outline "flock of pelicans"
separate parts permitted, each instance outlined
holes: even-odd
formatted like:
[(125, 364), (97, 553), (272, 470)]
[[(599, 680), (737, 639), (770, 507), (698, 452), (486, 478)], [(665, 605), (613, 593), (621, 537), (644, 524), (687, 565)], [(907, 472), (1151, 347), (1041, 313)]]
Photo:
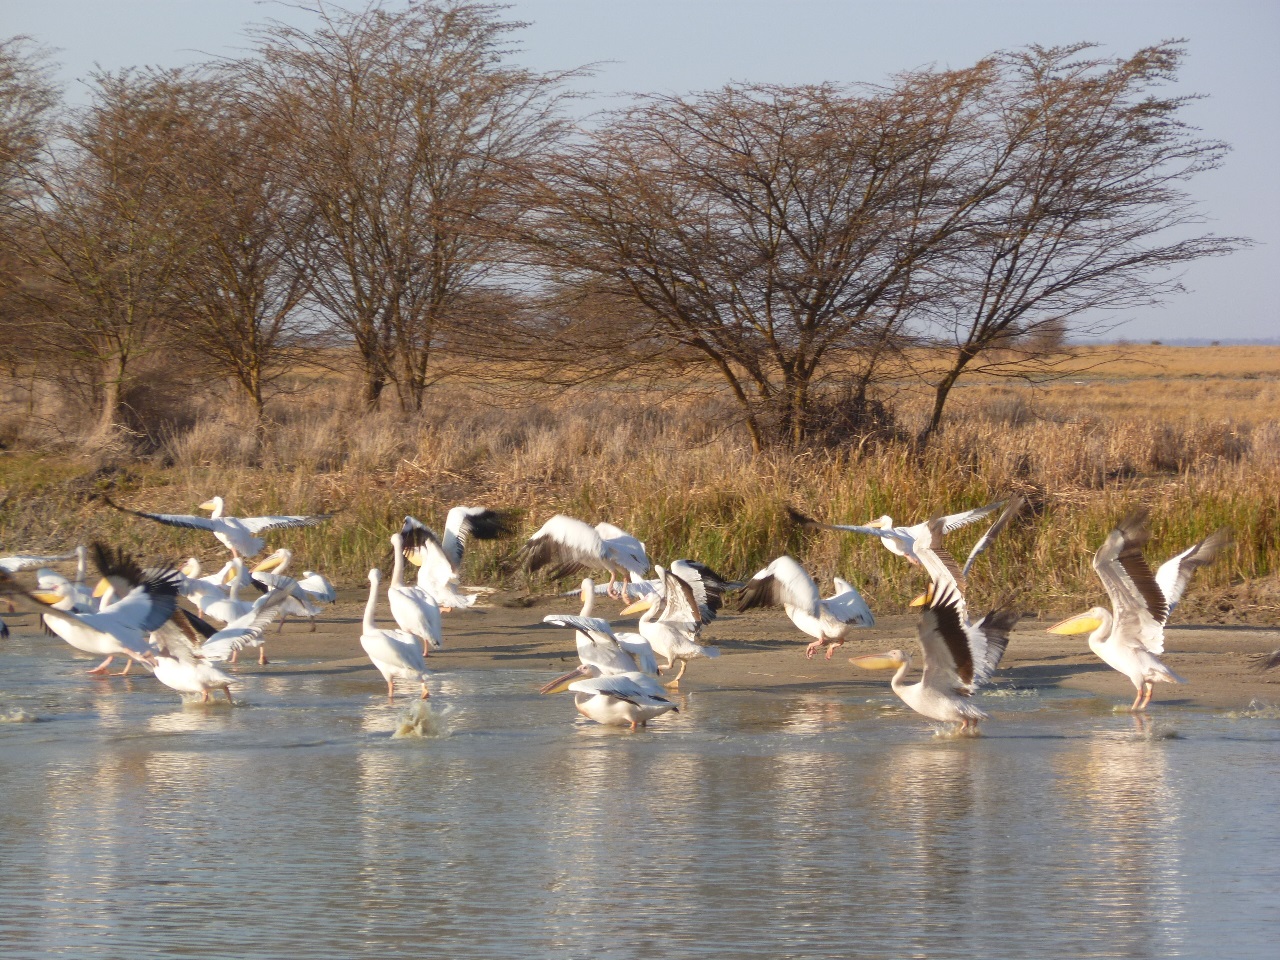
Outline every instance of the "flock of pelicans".
[[(266, 664), (265, 629), (288, 616), (313, 618), (337, 598), (332, 584), (318, 572), (289, 577), (290, 550), (278, 549), (250, 569), (245, 561), (264, 550), (263, 532), (322, 523), (328, 516), (231, 517), (218, 496), (200, 506), (210, 516), (157, 514), (112, 507), (159, 523), (209, 531), (231, 552), (226, 565), (205, 577), (194, 558), (181, 567), (144, 568), (123, 551), (96, 543), (66, 556), (0, 557), (0, 591), (12, 613), (18, 606), (41, 615), (47, 630), (83, 652), (106, 658), (89, 673), (104, 675), (115, 658), (124, 657), (123, 676), (135, 661), (147, 666), (164, 685), (207, 702), (220, 689), (230, 702), (233, 678), (218, 665), (254, 648)], [(546, 616), (546, 622), (574, 629), (580, 666), (543, 687), (542, 693), (574, 692), (577, 711), (596, 722), (637, 727), (677, 707), (667, 695), (680, 682), (689, 661), (720, 653), (699, 641), (729, 593), (741, 592), (737, 608), (781, 607), (800, 630), (812, 638), (805, 656), (824, 649), (827, 658), (856, 631), (876, 621), (854, 585), (836, 578), (834, 595), (824, 599), (803, 566), (784, 554), (746, 582), (729, 582), (702, 563), (685, 559), (652, 569), (643, 542), (615, 526), (555, 515), (520, 549), (525, 570), (557, 578), (579, 572), (607, 572), (608, 584), (582, 580), (580, 614)], [(912, 603), (923, 608), (917, 631), (924, 667), (917, 683), (904, 681), (912, 660), (902, 649), (849, 660), (864, 669), (895, 669), (890, 687), (913, 711), (972, 735), (986, 716), (971, 697), (996, 671), (1019, 615), (1005, 601), (977, 620), (971, 618), (963, 592), (972, 564), (1023, 505), (1016, 499), (900, 527), (887, 516), (858, 526), (823, 524), (791, 511), (799, 525), (877, 536), (888, 550), (925, 570), (931, 580), (927, 592)], [(390, 538), (394, 566), (385, 593), (397, 630), (380, 629), (374, 624), (382, 574), (372, 569), (360, 643), (394, 697), (396, 680), (420, 685), (422, 700), (429, 697), (427, 659), (442, 643), (442, 614), (472, 606), (484, 588), (462, 589), (458, 576), (469, 539), (492, 539), (509, 533), (509, 516), (483, 507), (454, 507), (440, 537), (411, 516)], [(1153, 573), (1142, 553), (1149, 538), (1146, 509), (1138, 509), (1109, 533), (1092, 561), (1111, 601), (1111, 610), (1097, 607), (1049, 628), (1052, 634), (1088, 634), (1088, 645), (1100, 659), (1130, 679), (1137, 692), (1131, 710), (1145, 711), (1157, 682), (1185, 682), (1161, 662), (1163, 628), (1197, 568), (1212, 561), (1231, 540), (1224, 528), (1175, 555)], [(961, 568), (943, 546), (943, 536), (1000, 510)], [(633, 601), (620, 615), (641, 614), (637, 633), (616, 633), (607, 620), (592, 615), (597, 594)], [(25, 589), (13, 574), (38, 567), (36, 590)], [(56, 574), (49, 564), (77, 559), (75, 578)], [(101, 577), (92, 590), (86, 575), (90, 553)], [(405, 583), (406, 562), (419, 568), (415, 584)]]

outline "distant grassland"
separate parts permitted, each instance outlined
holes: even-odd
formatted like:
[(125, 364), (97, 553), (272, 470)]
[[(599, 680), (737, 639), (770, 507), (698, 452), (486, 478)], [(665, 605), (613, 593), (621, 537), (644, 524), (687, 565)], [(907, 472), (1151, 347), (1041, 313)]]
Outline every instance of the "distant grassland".
[[(1083, 609), (1105, 598), (1091, 567), (1092, 552), (1124, 513), (1141, 502), (1152, 506), (1152, 566), (1222, 525), (1236, 531), (1229, 555), (1198, 578), (1177, 619), (1276, 623), (1280, 614), (1280, 347), (1133, 347), (1129, 359), (1100, 368), (1088, 356), (1070, 378), (1034, 387), (981, 379), (957, 389), (944, 433), (923, 453), (900, 441), (873, 441), (843, 450), (753, 455), (740, 429), (706, 421), (707, 400), (670, 400), (637, 389), (610, 389), (607, 404), (588, 388), (512, 410), (480, 405), (468, 393), (441, 388), (432, 411), (415, 420), (390, 412), (363, 416), (344, 411), (337, 386), (323, 384), (273, 411), (277, 421), (261, 443), (235, 419), (208, 415), (148, 459), (78, 455), (73, 447), (39, 451), (37, 429), (11, 427), (14, 448), (0, 454), (0, 553), (64, 550), (95, 537), (128, 545), (149, 559), (197, 556), (208, 565), (222, 564), (223, 552), (207, 534), (164, 527), (112, 511), (96, 499), (103, 491), (132, 508), (194, 514), (196, 504), (219, 493), (237, 515), (334, 511), (333, 520), (318, 528), (283, 531), (267, 539), (295, 550), (295, 569), (319, 568), (343, 585), (358, 585), (370, 567), (390, 565), (388, 537), (410, 513), (438, 529), (450, 505), (468, 503), (520, 510), (518, 535), (509, 541), (471, 545), (465, 581), (540, 591), (551, 586), (526, 580), (514, 563), (519, 543), (555, 511), (617, 524), (641, 537), (656, 562), (696, 557), (731, 577), (748, 577), (781, 552), (793, 553), (826, 585), (837, 574), (855, 582), (877, 610), (895, 611), (923, 588), (922, 574), (866, 537), (795, 530), (786, 519), (788, 503), (826, 522), (861, 523), (887, 513), (901, 523), (983, 504), (1014, 491), (1029, 499), (1029, 512), (976, 567), (968, 592), (976, 608), (1014, 592), (1024, 609), (1050, 616)], [(900, 424), (911, 433), (923, 422), (928, 398), (921, 389), (903, 389), (892, 398)], [(950, 537), (948, 546), (961, 560), (984, 527), (981, 522)]]

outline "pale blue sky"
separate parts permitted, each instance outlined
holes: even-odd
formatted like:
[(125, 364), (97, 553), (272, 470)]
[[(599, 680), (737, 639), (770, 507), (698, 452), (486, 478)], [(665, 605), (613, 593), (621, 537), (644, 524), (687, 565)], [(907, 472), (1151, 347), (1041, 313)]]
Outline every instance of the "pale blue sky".
[[(1117, 334), (1137, 339), (1280, 337), (1272, 278), (1280, 277), (1280, 55), (1280, 3), (1275, 0), (884, 0), (516, 0), (507, 16), (532, 23), (519, 34), (525, 64), (545, 71), (599, 63), (595, 77), (581, 84), (601, 94), (591, 106), (615, 105), (627, 91), (690, 92), (737, 81), (789, 83), (879, 81), (895, 71), (928, 65), (964, 66), (997, 49), (1095, 40), (1107, 54), (1123, 55), (1166, 38), (1186, 38), (1189, 54), (1179, 90), (1208, 95), (1187, 112), (1207, 136), (1229, 141), (1234, 149), (1223, 169), (1200, 177), (1193, 190), (1215, 233), (1253, 237), (1257, 247), (1191, 267), (1183, 281), (1193, 290), (1160, 309), (1135, 312)], [(0, 35), (27, 34), (56, 49), (70, 100), (82, 97), (75, 82), (97, 64), (109, 69), (132, 65), (176, 66), (212, 55), (233, 55), (246, 49), (244, 25), (270, 17), (304, 23), (308, 15), (295, 6), (240, 0), (0, 0)]]

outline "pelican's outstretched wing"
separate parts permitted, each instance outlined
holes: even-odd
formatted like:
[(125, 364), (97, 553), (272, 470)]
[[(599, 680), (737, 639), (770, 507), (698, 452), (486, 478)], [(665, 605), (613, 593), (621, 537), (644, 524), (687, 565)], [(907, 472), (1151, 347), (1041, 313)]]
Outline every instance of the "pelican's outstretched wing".
[(777, 558), (757, 574), (746, 585), (737, 609), (744, 610), (762, 606), (778, 606), (789, 605), (816, 617), (820, 615), (820, 596), (816, 584), (800, 564), (787, 554)]

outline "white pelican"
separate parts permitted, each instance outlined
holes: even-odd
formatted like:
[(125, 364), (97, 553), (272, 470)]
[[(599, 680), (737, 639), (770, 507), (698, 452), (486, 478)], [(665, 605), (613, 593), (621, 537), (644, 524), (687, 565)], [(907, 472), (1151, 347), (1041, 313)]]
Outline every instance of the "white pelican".
[[(644, 610), (639, 622), (639, 634), (648, 641), (655, 653), (662, 655), (667, 660), (666, 669), (671, 669), (679, 661), (679, 670), (673, 679), (664, 684), (668, 687), (677, 687), (690, 659), (718, 657), (720, 652), (717, 648), (699, 644), (696, 639), (704, 621), (713, 618), (721, 600), (721, 592), (715, 585), (724, 583), (717, 577), (698, 577), (691, 582), (676, 574), (674, 570), (665, 570), (661, 565), (655, 568), (662, 585), (661, 591), (637, 601), (621, 611), (621, 617)], [(686, 563), (682, 569), (693, 570), (692, 566)]]
[(212, 511), (209, 518), (191, 515), (165, 515), (134, 510), (119, 506), (104, 496), (102, 500), (117, 510), (172, 526), (208, 530), (236, 556), (251, 557), (261, 551), (265, 544), (256, 534), (282, 528), (314, 526), (330, 518), (330, 515), (312, 515), (270, 516), (239, 518), (224, 515), (224, 500), (216, 496), (200, 505), (199, 509)]
[[(862, 525), (843, 525), (818, 522), (789, 507), (788, 512), (793, 522), (808, 527), (866, 534), (877, 536), (888, 550), (896, 555), (904, 557), (913, 564), (921, 564), (921, 559), (915, 551), (915, 542), (925, 533), (928, 521), (909, 526), (895, 526), (891, 518), (886, 515)], [(955, 514), (942, 516), (942, 533), (949, 533), (981, 518), (1001, 506), (1004, 501), (998, 501), (986, 506)]]
[(1110, 533), (1094, 556), (1093, 565), (1111, 601), (1112, 611), (1098, 606), (1049, 628), (1050, 633), (1066, 635), (1089, 633), (1088, 647), (1109, 666), (1128, 677), (1138, 691), (1130, 711), (1144, 711), (1150, 703), (1156, 682), (1186, 682), (1157, 658), (1164, 650), (1163, 627), (1168, 617), (1171, 599), (1177, 602), (1195, 568), (1212, 559), (1228, 537), (1221, 530), (1171, 560), (1164, 588), (1152, 573), (1141, 551), (1151, 536), (1146, 526), (1150, 511), (1143, 506), (1129, 515)]
[(253, 567), (250, 576), (253, 587), (264, 594), (272, 589), (280, 590), (288, 595), (282, 603), (280, 621), (277, 632), (282, 632), (284, 623), (288, 616), (305, 617), (310, 620), (310, 632), (316, 632), (316, 617), (323, 612), (317, 597), (302, 587), (301, 583), (283, 572), (292, 558), (292, 552), (286, 548), (280, 548)]
[[(1017, 495), (1010, 500), (996, 520), (979, 539), (971, 550), (962, 570), (951, 554), (942, 547), (942, 539), (945, 532), (945, 518), (939, 515), (924, 524), (913, 545), (913, 549), (921, 565), (931, 577), (931, 592), (936, 593), (941, 586), (949, 584), (955, 588), (958, 598), (957, 605), (963, 622), (969, 624), (967, 604), (963, 593), (967, 577), (977, 557), (987, 550), (998, 535), (1021, 509), (1026, 500)], [(912, 607), (927, 604), (929, 593), (912, 600)]]
[(1214, 561), (1222, 549), (1231, 543), (1231, 534), (1229, 528), (1222, 528), (1171, 558), (1159, 567), (1155, 574), (1155, 580), (1165, 598), (1168, 609), (1166, 620), (1180, 601), (1191, 578), (1197, 569)]
[(209, 702), (211, 690), (222, 689), (229, 703), (233, 701), (229, 688), (234, 679), (213, 664), (204, 652), (195, 648), (181, 630), (171, 623), (167, 622), (152, 635), (152, 651), (154, 659), (154, 674), (160, 682), (182, 693), (202, 694), (202, 702)]
[(612, 524), (601, 523), (593, 527), (580, 520), (558, 514), (548, 520), (526, 543), (520, 551), (526, 570), (531, 573), (550, 567), (550, 575), (553, 579), (582, 570), (606, 569), (610, 575), (608, 594), (612, 597), (622, 597), (617, 585), (619, 576), (626, 578), (631, 573), (645, 576), (651, 565), (641, 541)]
[(746, 585), (738, 609), (744, 610), (762, 606), (781, 606), (798, 629), (816, 639), (806, 647), (806, 657), (811, 658), (817, 649), (829, 647), (825, 656), (829, 659), (836, 648), (852, 635), (857, 628), (874, 626), (876, 619), (854, 585), (834, 577), (835, 594), (824, 600), (820, 598), (818, 587), (799, 563), (789, 556), (783, 555), (755, 575)]
[(282, 591), (273, 590), (258, 599), (246, 613), (206, 638), (198, 650), (207, 660), (237, 662), (239, 653), (245, 649), (263, 647), (265, 629), (281, 612), (281, 605), (289, 596)]
[(402, 533), (394, 533), (390, 539), (394, 551), (393, 572), (387, 591), (388, 601), (393, 618), (401, 630), (415, 637), (421, 644), (424, 658), (428, 656), (431, 649), (442, 650), (442, 634), (441, 611), (434, 596), (421, 586), (408, 586), (402, 581), (405, 561), (404, 538)]
[[(558, 693), (566, 689), (575, 692), (575, 707), (583, 716), (605, 725), (628, 725), (633, 731), (655, 717), (676, 709), (656, 680), (639, 669), (635, 656), (624, 648), (606, 621), (588, 616), (548, 615), (543, 622), (574, 628), (581, 666), (542, 687), (542, 694)], [(583, 586), (584, 599), (588, 606), (593, 593), (591, 580), (585, 580)], [(643, 659), (645, 651), (652, 664), (652, 650), (646, 650), (648, 644), (640, 644), (635, 648)]]
[[(54, 556), (19, 555), (0, 557), (0, 572), (10, 574), (69, 560), (75, 558), (75, 553)], [(7, 625), (0, 618), (0, 639), (6, 638), (10, 635)], [(58, 598), (63, 606), (68, 606), (71, 601), (69, 596)], [(10, 613), (15, 612), (16, 608), (11, 599), (6, 601)]]
[(30, 611), (41, 613), (50, 630), (76, 649), (106, 658), (91, 674), (105, 673), (114, 656), (121, 655), (149, 664), (153, 658), (146, 636), (169, 620), (177, 608), (179, 574), (171, 568), (145, 572), (121, 550), (113, 556), (99, 544), (94, 544), (95, 562), (106, 581), (128, 585), (122, 598), (98, 612), (80, 615), (53, 609), (45, 604), (58, 600), (58, 594), (29, 594), (6, 572), (0, 570), (0, 591)]
[(890, 686), (909, 708), (928, 718), (946, 723), (958, 722), (962, 733), (977, 733), (978, 723), (988, 716), (971, 702), (970, 696), (994, 673), (1007, 646), (1009, 632), (1020, 616), (1010, 609), (994, 610), (973, 625), (966, 624), (961, 616), (959, 591), (953, 584), (945, 583), (931, 589), (930, 601), (917, 627), (923, 658), (921, 681), (909, 684), (902, 682), (911, 665), (910, 656), (899, 648), (885, 654), (850, 658), (851, 663), (867, 669), (897, 668)]
[(463, 594), (458, 580), (467, 543), (470, 539), (483, 540), (496, 539), (510, 534), (510, 514), (481, 507), (455, 506), (448, 511), (442, 538), (412, 516), (406, 516), (400, 532), (405, 558), (420, 568), (417, 581), (419, 587), (428, 590), (444, 612), (471, 606), (476, 602), (476, 596)]
[(389, 699), (394, 699), (394, 680), (398, 678), (421, 683), (421, 699), (428, 699), (427, 681), (429, 674), (416, 638), (399, 630), (392, 631), (376, 628), (374, 616), (381, 573), (375, 568), (369, 571), (370, 591), (363, 618), (363, 630), (360, 640), (361, 646), (386, 681)]
[(223, 595), (219, 596), (214, 589), (203, 589), (198, 585), (204, 581), (198, 581), (190, 587), (193, 601), (203, 617), (207, 616), (225, 625), (245, 615), (254, 606), (254, 600), (240, 599), (241, 581), (240, 573), (243, 569), (243, 561), (237, 556), (226, 569), (224, 580)]

